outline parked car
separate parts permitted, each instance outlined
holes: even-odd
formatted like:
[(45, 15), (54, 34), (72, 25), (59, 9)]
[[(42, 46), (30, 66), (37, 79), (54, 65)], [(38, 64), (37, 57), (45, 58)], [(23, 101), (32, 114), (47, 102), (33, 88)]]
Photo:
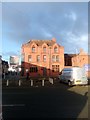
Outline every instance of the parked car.
[(68, 83), (69, 86), (76, 85), (87, 85), (88, 84), (88, 80), (86, 74), (85, 73), (85, 69), (80, 67), (74, 67), (70, 68), (65, 68), (62, 70), (62, 74), (58, 76), (58, 77), (60, 81), (61, 82)]

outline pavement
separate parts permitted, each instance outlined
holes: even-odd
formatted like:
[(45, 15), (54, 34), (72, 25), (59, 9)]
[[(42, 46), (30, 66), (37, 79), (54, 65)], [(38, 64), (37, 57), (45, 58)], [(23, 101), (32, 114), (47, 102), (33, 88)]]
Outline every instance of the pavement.
[(14, 119), (18, 120), (25, 119), (25, 120), (30, 119), (38, 119), (43, 118), (45, 119), (50, 118), (48, 119), (56, 118), (54, 119), (61, 118), (67, 118), (71, 119), (75, 118), (75, 119), (79, 118), (83, 118), (87, 119), (88, 117), (89, 102), (88, 101), (88, 90), (90, 86), (79, 86), (69, 87), (68, 85), (64, 84), (60, 84), (56, 85), (43, 86), (25, 87), (3, 87), (2, 90), (2, 107), (3, 119), (6, 120), (14, 120)]

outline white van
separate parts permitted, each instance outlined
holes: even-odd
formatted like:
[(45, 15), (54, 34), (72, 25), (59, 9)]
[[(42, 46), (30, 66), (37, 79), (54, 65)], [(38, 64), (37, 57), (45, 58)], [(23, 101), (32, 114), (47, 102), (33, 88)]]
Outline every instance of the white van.
[(65, 68), (62, 70), (62, 74), (60, 75), (59, 76), (60, 82), (68, 83), (69, 86), (74, 85), (84, 85), (88, 84), (88, 80), (85, 73), (85, 69), (80, 67), (74, 67), (70, 68)]

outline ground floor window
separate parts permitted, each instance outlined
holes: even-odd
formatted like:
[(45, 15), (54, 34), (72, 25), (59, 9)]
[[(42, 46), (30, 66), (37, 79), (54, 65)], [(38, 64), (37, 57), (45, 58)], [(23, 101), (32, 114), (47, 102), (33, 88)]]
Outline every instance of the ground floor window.
[(59, 72), (59, 65), (52, 65), (52, 71), (55, 72)]
[(30, 67), (30, 72), (38, 72), (38, 68), (36, 67)]

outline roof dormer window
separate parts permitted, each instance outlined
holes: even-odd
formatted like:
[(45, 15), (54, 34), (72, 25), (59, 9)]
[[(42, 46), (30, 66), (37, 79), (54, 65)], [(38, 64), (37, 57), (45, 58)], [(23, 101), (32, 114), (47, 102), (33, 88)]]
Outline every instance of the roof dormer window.
[(43, 47), (43, 52), (46, 53), (46, 47)]
[(57, 53), (58, 52), (58, 48), (56, 47), (54, 47), (54, 52)]

